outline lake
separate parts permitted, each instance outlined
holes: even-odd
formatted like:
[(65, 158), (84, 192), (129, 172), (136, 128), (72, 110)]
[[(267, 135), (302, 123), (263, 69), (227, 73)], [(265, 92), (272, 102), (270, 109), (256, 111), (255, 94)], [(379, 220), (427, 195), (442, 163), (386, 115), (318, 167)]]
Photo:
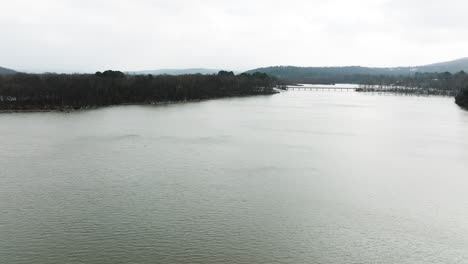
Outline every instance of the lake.
[(214, 100), (201, 102), (151, 106), (119, 106), (67, 113), (20, 113), (0, 114), (0, 263), (16, 264), (95, 263), (325, 263), (341, 264), (408, 263), (468, 263), (468, 113), (455, 105), (453, 98), (366, 94), (351, 92), (311, 91), (290, 91), (275, 95)]

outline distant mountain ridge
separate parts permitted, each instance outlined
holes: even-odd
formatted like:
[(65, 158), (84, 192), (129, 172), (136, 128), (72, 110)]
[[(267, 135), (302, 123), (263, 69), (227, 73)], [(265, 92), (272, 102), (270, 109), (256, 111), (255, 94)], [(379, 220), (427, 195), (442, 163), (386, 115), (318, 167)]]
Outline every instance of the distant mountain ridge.
[(134, 71), (130, 71), (125, 73), (135, 75), (143, 74), (162, 75), (168, 74), (166, 75), (176, 75), (197, 74), (201, 74), (205, 75), (218, 73), (221, 70), (217, 69), (196, 68), (191, 68), (187, 69), (164, 69), (154, 70)]
[(4, 75), (9, 74), (15, 74), (16, 72), (16, 71), (6, 68), (0, 67), (0, 74)]
[(468, 57), (464, 57), (466, 58), (463, 58), (446, 62), (437, 63), (416, 67), (412, 68), (418, 72), (449, 72), (454, 73), (462, 71), (468, 72)]
[(456, 60), (413, 67), (390, 67), (384, 68), (355, 66), (333, 67), (306, 67), (284, 66), (277, 66), (254, 69), (245, 73), (262, 72), (277, 77), (281, 79), (293, 82), (316, 83), (354, 82), (358, 80), (358, 75), (411, 75), (417, 72), (449, 72), (454, 73), (462, 71), (468, 72), (468, 57)]

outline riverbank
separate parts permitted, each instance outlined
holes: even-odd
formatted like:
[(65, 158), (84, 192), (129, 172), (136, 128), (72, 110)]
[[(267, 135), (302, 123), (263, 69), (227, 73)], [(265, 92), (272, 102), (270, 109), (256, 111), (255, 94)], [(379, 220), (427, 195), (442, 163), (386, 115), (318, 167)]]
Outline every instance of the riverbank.
[(358, 88), (357, 87), (356, 92), (373, 93), (387, 93), (402, 94), (423, 95), (434, 95), (449, 96), (453, 96), (455, 95), (454, 91), (450, 91), (434, 89), (428, 89), (406, 88)]
[(258, 96), (267, 96), (274, 95), (280, 93), (280, 89), (274, 89), (270, 92), (266, 92), (257, 94), (249, 95), (236, 95), (220, 97), (209, 98), (199, 99), (183, 100), (177, 101), (160, 101), (137, 103), (127, 103), (115, 104), (99, 106), (89, 106), (78, 108), (74, 108), (70, 106), (63, 107), (57, 108), (40, 108), (18, 109), (0, 109), (0, 114), (5, 113), (29, 113), (52, 112), (60, 112), (69, 113), (79, 111), (92, 110), (102, 108), (115, 106), (132, 105), (140, 106), (155, 105), (170, 105), (175, 104), (194, 103), (207, 101), (212, 100), (231, 98), (238, 98)]
[(468, 109), (468, 89), (465, 89), (464, 91), (459, 94), (455, 97), (455, 103), (461, 107), (467, 109)]

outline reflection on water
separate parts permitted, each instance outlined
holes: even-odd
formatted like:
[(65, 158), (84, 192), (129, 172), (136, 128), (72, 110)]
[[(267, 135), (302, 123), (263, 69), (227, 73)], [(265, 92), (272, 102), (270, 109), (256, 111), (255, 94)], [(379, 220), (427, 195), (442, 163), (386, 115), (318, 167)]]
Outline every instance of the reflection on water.
[(468, 263), (468, 258), (468, 180), (466, 173), (468, 154), (468, 113), (461, 110), (447, 97), (382, 96), (345, 92), (290, 91), (273, 96), (241, 98), (162, 106), (124, 106), (69, 113), (0, 114), (0, 263), (315, 263)]

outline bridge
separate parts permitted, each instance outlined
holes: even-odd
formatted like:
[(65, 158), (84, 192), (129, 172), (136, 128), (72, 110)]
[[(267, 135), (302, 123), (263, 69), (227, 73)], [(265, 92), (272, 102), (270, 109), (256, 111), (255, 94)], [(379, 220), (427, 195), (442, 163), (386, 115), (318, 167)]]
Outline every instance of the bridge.
[(302, 86), (287, 86), (288, 91), (289, 90), (295, 90), (314, 91), (354, 91), (359, 87), (352, 87), (348, 85), (344, 86), (336, 85), (304, 85)]

